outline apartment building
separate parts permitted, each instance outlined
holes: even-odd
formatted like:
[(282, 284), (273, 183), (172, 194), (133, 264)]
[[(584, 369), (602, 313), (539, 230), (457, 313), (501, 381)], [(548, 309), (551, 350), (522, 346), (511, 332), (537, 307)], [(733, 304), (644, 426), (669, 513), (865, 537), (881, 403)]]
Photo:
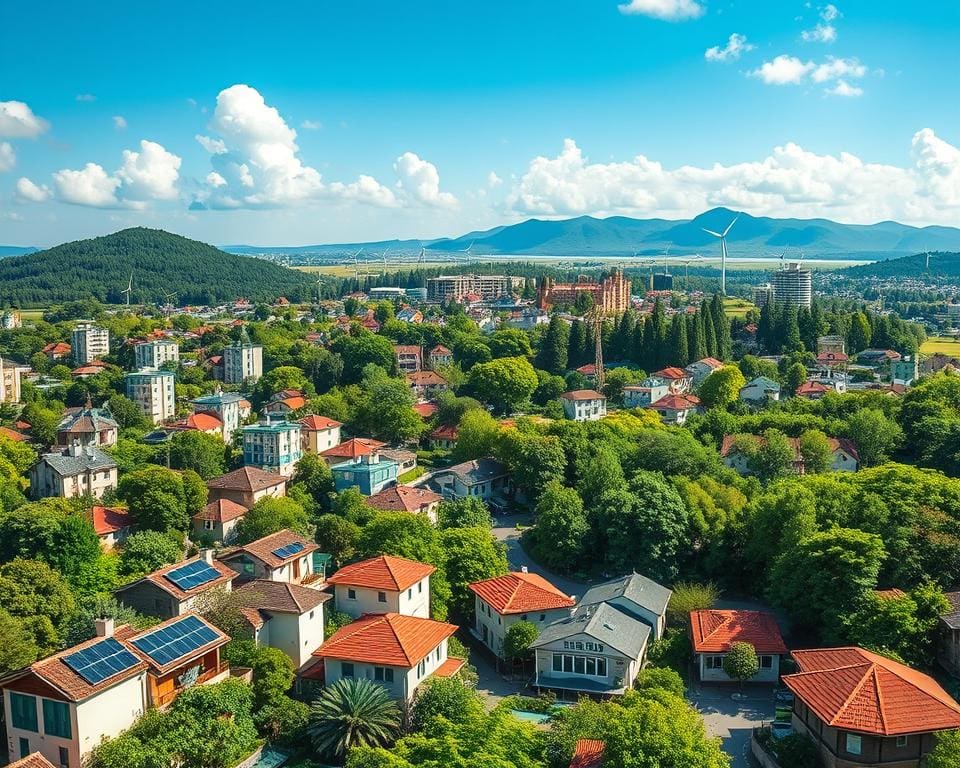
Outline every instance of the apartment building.
[(83, 366), (109, 353), (109, 331), (88, 322), (82, 322), (73, 329), (71, 337), (71, 352), (74, 360), (79, 366)]
[(146, 416), (155, 424), (160, 424), (175, 416), (175, 395), (174, 382), (175, 378), (173, 372), (151, 368), (144, 368), (137, 372), (125, 374), (125, 386), (126, 396), (137, 404)]

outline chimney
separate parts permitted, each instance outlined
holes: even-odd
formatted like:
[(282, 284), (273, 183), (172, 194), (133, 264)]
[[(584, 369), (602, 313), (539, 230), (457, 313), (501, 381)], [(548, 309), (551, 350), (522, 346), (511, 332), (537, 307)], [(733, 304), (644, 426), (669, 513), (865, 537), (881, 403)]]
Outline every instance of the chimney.
[(525, 566), (521, 566), (521, 573), (528, 573), (528, 567), (524, 565)]
[(114, 632), (114, 618), (102, 617), (94, 620), (95, 633), (96, 637), (108, 638), (113, 636)]
[(210, 548), (206, 548), (200, 550), (199, 554), (201, 559), (209, 565), (213, 565), (214, 559), (214, 549)]

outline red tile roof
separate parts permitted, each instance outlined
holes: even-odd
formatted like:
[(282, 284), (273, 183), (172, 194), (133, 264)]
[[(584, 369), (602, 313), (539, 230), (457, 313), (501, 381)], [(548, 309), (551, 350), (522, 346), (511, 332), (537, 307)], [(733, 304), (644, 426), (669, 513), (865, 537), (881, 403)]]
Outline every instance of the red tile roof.
[(783, 641), (775, 616), (767, 612), (743, 610), (716, 610), (711, 609), (690, 612), (691, 634), (694, 651), (698, 653), (726, 653), (734, 642), (747, 642), (754, 646), (758, 653), (787, 654), (788, 650)]
[(428, 419), (434, 415), (440, 409), (435, 403), (429, 402), (422, 402), (414, 405), (413, 408), (423, 419)]
[(406, 378), (412, 385), (421, 386), (442, 385), (447, 383), (445, 379), (434, 371), (419, 371), (406, 374)]
[(466, 662), (465, 659), (451, 656), (449, 656), (433, 673), (433, 677), (443, 678), (447, 678), (451, 677), (462, 669)]
[(365, 615), (356, 621), (340, 629), (313, 652), (313, 656), (412, 669), (439, 645), (457, 630), (455, 625), (423, 618), (392, 613)]
[(310, 431), (325, 430), (343, 426), (342, 423), (327, 417), (318, 415), (309, 415), (300, 419), (299, 422), (305, 430)]
[(195, 520), (209, 520), (221, 523), (228, 522), (244, 516), (248, 510), (242, 505), (227, 499), (221, 499), (209, 503), (202, 508), (202, 510), (192, 517)]
[[(226, 560), (236, 556), (240, 553), (247, 553), (272, 568), (278, 568), (290, 561), (310, 554), (320, 548), (315, 543), (289, 530), (285, 529), (224, 553), (221, 557)], [(274, 551), (293, 543), (298, 543), (304, 546), (301, 550), (284, 558), (275, 555)]]
[(207, 481), (207, 488), (214, 490), (219, 489), (249, 491), (257, 491), (287, 483), (287, 479), (283, 476), (278, 474), (264, 471), (254, 467), (243, 467), (237, 470)]
[(561, 591), (541, 576), (531, 573), (514, 572), (470, 584), (469, 588), (501, 615), (517, 614), (573, 607), (576, 601)]
[(4, 437), (16, 442), (23, 442), (28, 440), (28, 437), (17, 431), (4, 426), (0, 426), (0, 437)]
[(61, 342), (59, 343), (51, 343), (45, 346), (41, 351), (46, 354), (63, 355), (71, 353), (71, 345)]
[(429, 438), (436, 440), (458, 440), (458, 429), (456, 425), (440, 425), (429, 433)]
[(442, 501), (443, 497), (427, 488), (398, 485), (383, 490), (367, 499), (367, 504), (377, 509), (388, 511), (403, 511), (413, 513), (419, 512), (425, 506)]
[(649, 407), (655, 410), (674, 410), (679, 411), (696, 409), (700, 404), (700, 399), (693, 395), (674, 394), (667, 395), (653, 403)]
[(589, 389), (582, 389), (563, 393), (560, 397), (567, 400), (576, 401), (584, 401), (601, 399), (605, 399), (605, 396), (595, 390)]
[(288, 397), (283, 399), (271, 401), (274, 403), (281, 403), (289, 409), (292, 410), (297, 410), (304, 407), (306, 405), (307, 401), (305, 397), (298, 395), (296, 396)]
[(451, 350), (446, 347), (442, 345), (437, 345), (429, 351), (430, 356), (450, 356), (453, 354)]
[(382, 555), (345, 566), (327, 578), (327, 583), (363, 587), (372, 589), (392, 591), (402, 591), (434, 573), (437, 568), (428, 564), (389, 555)]
[(421, 353), (421, 348), (416, 345), (394, 345), (394, 350), (397, 355), (403, 354), (406, 355), (414, 355), (419, 356)]
[(586, 376), (593, 376), (596, 372), (596, 366), (592, 363), (588, 363), (577, 368), (576, 371)]
[(843, 353), (831, 352), (821, 352), (816, 359), (818, 363), (836, 363), (847, 362), (849, 359), (848, 355)]
[(27, 756), (8, 765), (8, 768), (54, 768), (53, 764), (48, 761), (40, 752), (34, 752)]
[(723, 363), (715, 358), (707, 357), (695, 362), (704, 364), (714, 369), (717, 369), (723, 367)]
[(178, 423), (185, 429), (206, 432), (213, 430), (220, 430), (223, 425), (222, 421), (215, 415), (211, 413), (202, 411), (191, 414)]
[(840, 729), (885, 736), (919, 733), (960, 728), (960, 705), (930, 677), (895, 661), (857, 647), (796, 651), (792, 654), (801, 672), (784, 676), (784, 683), (826, 724)]
[(832, 388), (815, 381), (805, 381), (796, 389), (795, 394), (798, 396), (804, 396), (814, 394), (821, 394), (831, 392)]
[(381, 442), (370, 438), (350, 438), (333, 447), (319, 453), (320, 456), (330, 457), (357, 458), (375, 453), (379, 449), (385, 447), (386, 443)]
[(879, 598), (883, 600), (897, 600), (906, 596), (906, 593), (902, 590), (898, 588), (890, 588), (892, 589), (874, 590), (874, 594)]
[(690, 376), (687, 372), (680, 368), (676, 367), (667, 367), (654, 373), (653, 376), (672, 380), (689, 378)]
[(586, 739), (579, 739), (576, 744), (569, 767), (570, 768), (600, 768), (603, 764), (605, 748), (605, 744), (602, 740)]
[(104, 536), (118, 531), (128, 527), (132, 524), (127, 509), (94, 505), (91, 510), (92, 520), (95, 531), (98, 536)]

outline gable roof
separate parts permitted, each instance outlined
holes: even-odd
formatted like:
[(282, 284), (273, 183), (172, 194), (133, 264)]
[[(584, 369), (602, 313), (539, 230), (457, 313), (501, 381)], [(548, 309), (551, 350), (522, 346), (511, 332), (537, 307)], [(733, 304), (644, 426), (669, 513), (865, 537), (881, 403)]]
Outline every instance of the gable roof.
[(269, 612), (303, 614), (333, 598), (332, 594), (297, 584), (258, 579), (249, 582), (235, 590), (234, 593), (244, 608)]
[(402, 591), (432, 574), (437, 570), (434, 566), (395, 556), (384, 554), (343, 567), (327, 578), (327, 583), (363, 587), (372, 589), (392, 591)]
[(833, 389), (817, 381), (805, 381), (795, 389), (795, 396), (801, 396), (826, 393), (833, 391)]
[(960, 728), (960, 705), (930, 677), (895, 661), (857, 647), (796, 651), (792, 654), (801, 672), (783, 676), (784, 683), (823, 721), (833, 727), (865, 733), (887, 736)]
[(116, 468), (117, 464), (110, 456), (99, 449), (90, 445), (83, 448), (77, 456), (70, 455), (70, 448), (65, 448), (58, 452), (42, 454), (41, 460), (63, 477), (75, 476), (87, 471)]
[(587, 590), (579, 601), (579, 605), (586, 605), (607, 602), (620, 598), (626, 599), (658, 616), (664, 616), (672, 591), (649, 578), (640, 574), (634, 573), (629, 575), (597, 585)]
[(429, 356), (450, 356), (453, 354), (450, 349), (442, 345), (438, 344), (429, 351)]
[(287, 483), (287, 478), (278, 474), (265, 471), (255, 467), (246, 466), (206, 482), (208, 489), (216, 489), (250, 491), (255, 492)]
[(7, 768), (56, 768), (39, 752), (33, 752), (26, 757), (9, 764)]
[(457, 440), (458, 438), (458, 427), (455, 425), (440, 425), (429, 433), (428, 438), (436, 440), (436, 439)]
[(701, 364), (711, 368), (715, 370), (723, 367), (723, 363), (717, 359), (712, 357), (705, 357), (705, 358), (695, 361), (688, 366), (688, 368), (694, 365)]
[(629, 616), (606, 603), (599, 603), (595, 605), (583, 605), (578, 607), (572, 616), (560, 619), (545, 626), (536, 640), (531, 644), (531, 648), (542, 648), (554, 642), (580, 634), (585, 634), (617, 651), (627, 658), (639, 659), (648, 642), (651, 632), (650, 626)]
[[(259, 560), (270, 568), (278, 568), (290, 561), (308, 555), (320, 548), (314, 543), (287, 528), (224, 553), (220, 557), (224, 560), (230, 560), (243, 552)], [(302, 549), (286, 557), (282, 557), (273, 553), (277, 550), (294, 543), (302, 545)]]
[(604, 759), (605, 745), (604, 741), (591, 739), (579, 739), (576, 744), (570, 763), (569, 768), (601, 768)]
[(320, 452), (319, 456), (331, 457), (356, 458), (372, 454), (381, 448), (385, 447), (386, 443), (369, 438), (350, 438), (324, 451)]
[(672, 380), (689, 378), (690, 374), (681, 368), (670, 366), (655, 372), (653, 375), (664, 379), (668, 379)]
[(0, 436), (16, 442), (23, 442), (28, 440), (28, 437), (20, 432), (4, 426), (0, 426)]
[(384, 489), (366, 500), (368, 505), (380, 510), (391, 511), (419, 512), (423, 506), (442, 501), (443, 497), (426, 487), (414, 487), (399, 485)]
[(747, 642), (754, 646), (758, 653), (785, 654), (789, 652), (784, 643), (775, 616), (768, 612), (745, 610), (720, 610), (709, 609), (690, 612), (691, 636), (694, 651), (698, 653), (726, 653), (734, 642)]
[(118, 424), (108, 409), (86, 407), (76, 411), (67, 413), (58, 425), (57, 431), (73, 434), (80, 433), (93, 433), (103, 430), (118, 429)]
[(198, 411), (189, 415), (174, 425), (181, 428), (197, 430), (203, 432), (207, 432), (211, 430), (218, 430), (222, 428), (223, 423), (214, 412)]
[(438, 474), (450, 473), (456, 475), (465, 485), (471, 485), (508, 475), (509, 473), (505, 465), (495, 459), (488, 457), (478, 459), (465, 462), (440, 470)]
[(424, 618), (393, 613), (366, 615), (339, 630), (314, 652), (313, 656), (407, 668), (412, 668), (458, 629), (455, 625)]
[(700, 405), (700, 399), (693, 395), (677, 394), (670, 394), (652, 403), (648, 407), (655, 410), (672, 410), (681, 411), (695, 409)]
[(235, 502), (228, 499), (220, 499), (209, 503), (202, 508), (200, 512), (193, 516), (193, 520), (209, 520), (221, 523), (228, 522), (244, 516), (248, 510), (247, 508)]
[(406, 378), (410, 384), (418, 386), (443, 385), (447, 383), (447, 380), (434, 371), (429, 370), (419, 371), (406, 374)]
[(100, 505), (94, 505), (91, 510), (91, 514), (93, 526), (97, 535), (102, 536), (119, 531), (130, 526), (131, 524), (129, 513), (125, 508), (107, 507)]
[(299, 422), (305, 430), (313, 431), (330, 429), (343, 426), (342, 423), (328, 417), (317, 415), (309, 415), (300, 419)]
[(539, 575), (527, 572), (513, 572), (477, 582), (468, 585), (471, 590), (501, 615), (518, 614), (573, 607), (576, 601)]
[(429, 402), (421, 402), (414, 405), (413, 408), (422, 418), (427, 419), (433, 416), (440, 409), (435, 403)]
[(580, 390), (576, 390), (563, 393), (560, 397), (563, 399), (574, 401), (605, 400), (605, 396), (595, 390), (587, 389)]
[(960, 629), (960, 592), (945, 592), (945, 596), (950, 604), (950, 608), (945, 613), (941, 615), (941, 619), (945, 625), (951, 629)]
[(224, 564), (214, 559), (211, 565), (219, 574), (217, 578), (187, 590), (183, 590), (166, 577), (168, 573), (190, 563), (201, 560), (201, 555), (196, 557), (165, 566), (144, 576), (138, 580), (116, 588), (117, 592), (131, 589), (145, 582), (151, 583), (181, 601), (187, 598), (222, 586), (236, 578), (237, 574)]
[[(198, 658), (213, 649), (226, 645), (232, 639), (219, 629), (207, 621), (196, 612), (189, 611), (148, 628), (138, 633), (123, 637), (124, 644), (139, 657), (144, 660), (151, 669), (158, 674), (162, 675), (182, 665), (185, 660)], [(170, 648), (180, 654), (177, 657), (162, 663), (134, 644), (138, 640), (162, 631), (191, 617), (199, 622), (203, 627), (214, 635), (213, 639), (199, 647), (190, 647), (172, 643)], [(168, 641), (160, 634), (161, 641)], [(190, 648), (181, 652), (182, 647)]]

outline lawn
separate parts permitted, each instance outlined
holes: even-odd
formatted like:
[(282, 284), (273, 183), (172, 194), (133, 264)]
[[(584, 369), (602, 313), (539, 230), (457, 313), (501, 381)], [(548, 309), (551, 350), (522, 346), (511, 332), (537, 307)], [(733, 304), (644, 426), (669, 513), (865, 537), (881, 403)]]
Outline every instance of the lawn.
[(929, 337), (921, 346), (919, 352), (924, 355), (932, 355), (938, 353), (950, 356), (956, 356), (960, 357), (960, 340), (949, 337)]
[(20, 309), (21, 321), (33, 321), (42, 320), (44, 313), (48, 310), (45, 308), (38, 309)]
[(724, 308), (725, 314), (729, 317), (743, 318), (751, 309), (756, 309), (756, 306), (748, 300), (736, 298), (724, 298)]

